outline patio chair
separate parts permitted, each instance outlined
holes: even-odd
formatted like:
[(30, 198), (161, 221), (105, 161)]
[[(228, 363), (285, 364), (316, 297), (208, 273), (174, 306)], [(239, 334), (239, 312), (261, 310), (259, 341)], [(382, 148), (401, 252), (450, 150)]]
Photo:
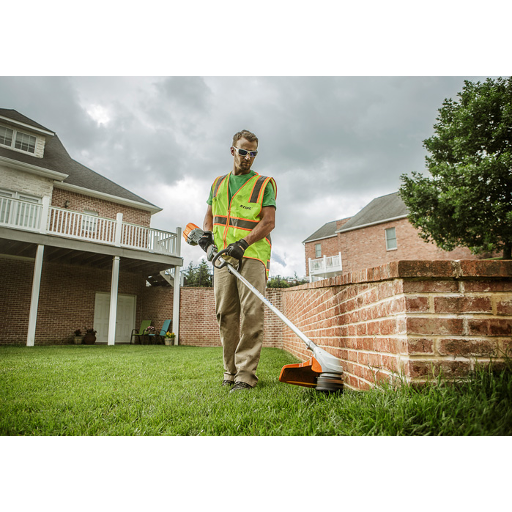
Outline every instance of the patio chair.
[(130, 344), (133, 344), (133, 339), (134, 337), (139, 339), (139, 340), (142, 345), (142, 336), (146, 336), (148, 334), (144, 332), (146, 331), (146, 330), (151, 324), (151, 320), (143, 320), (141, 323), (139, 331), (135, 329), (132, 330), (132, 332), (130, 340)]
[(153, 333), (155, 334), (147, 334), (149, 337), (149, 342), (150, 344), (155, 343), (162, 343), (165, 338), (165, 336), (166, 332), (170, 330), (172, 322), (172, 321), (173, 320), (169, 319), (164, 321), (162, 328), (159, 333), (160, 334)]

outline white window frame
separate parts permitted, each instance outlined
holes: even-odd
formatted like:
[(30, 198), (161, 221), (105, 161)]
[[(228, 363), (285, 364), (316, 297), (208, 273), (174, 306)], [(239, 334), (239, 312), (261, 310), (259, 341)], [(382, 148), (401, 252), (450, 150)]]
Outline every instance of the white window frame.
[[(37, 137), (29, 133), (12, 128), (4, 125), (0, 125), (0, 129), (1, 128), (8, 130), (12, 133), (11, 139), (11, 143), (7, 144), (4, 142), (0, 142), (0, 145), (7, 147), (13, 150), (34, 155), (36, 150), (37, 141)], [(33, 146), (25, 141), (27, 137), (30, 143), (33, 138)], [(22, 149), (25, 144), (28, 148), (33, 147), (33, 150), (27, 149)], [(15, 146), (19, 143), (20, 147)]]
[[(389, 251), (397, 250), (397, 246), (396, 229), (395, 227), (393, 227), (385, 229), (385, 234), (386, 250)], [(389, 242), (394, 242), (394, 246), (393, 247), (391, 243)], [(389, 236), (392, 232), (394, 236)]]
[(319, 244), (315, 244), (315, 258), (321, 258), (322, 256), (322, 248), (321, 243), (317, 243)]

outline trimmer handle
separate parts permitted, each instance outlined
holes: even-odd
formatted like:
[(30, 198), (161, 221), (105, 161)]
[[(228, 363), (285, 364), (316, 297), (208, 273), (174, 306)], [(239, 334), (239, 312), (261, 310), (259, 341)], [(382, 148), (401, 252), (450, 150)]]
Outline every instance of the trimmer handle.
[[(217, 266), (217, 261), (221, 255), (225, 254), (229, 255), (230, 248), (228, 247), (227, 247), (216, 253), (212, 260), (212, 263), (215, 268), (220, 269), (226, 266), (229, 266), (229, 264), (226, 260), (222, 259), (219, 266), (218, 264)], [(241, 259), (238, 259), (239, 263), (238, 269), (240, 270), (241, 269), (242, 261), (243, 258), (239, 258)]]

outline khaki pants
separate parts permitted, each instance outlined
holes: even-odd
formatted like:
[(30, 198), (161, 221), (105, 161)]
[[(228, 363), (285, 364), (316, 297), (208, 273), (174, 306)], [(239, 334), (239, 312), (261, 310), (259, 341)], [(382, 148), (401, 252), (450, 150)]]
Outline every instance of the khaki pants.
[[(258, 379), (255, 373), (259, 362), (263, 341), (264, 303), (238, 279), (225, 268), (214, 270), (214, 288), (216, 307), (216, 312), (223, 349), (224, 379), (232, 381), (241, 381), (253, 386), (257, 385)], [(266, 276), (265, 267), (260, 261), (244, 258), (240, 274), (246, 279), (261, 293), (265, 296), (266, 282)]]

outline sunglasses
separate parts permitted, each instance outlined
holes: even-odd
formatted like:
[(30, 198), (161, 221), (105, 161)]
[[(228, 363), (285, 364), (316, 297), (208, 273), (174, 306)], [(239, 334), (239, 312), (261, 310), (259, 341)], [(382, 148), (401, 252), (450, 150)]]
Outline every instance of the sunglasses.
[(234, 148), (238, 153), (240, 156), (245, 157), (248, 153), (251, 158), (257, 157), (258, 151), (249, 151), (236, 147), (233, 146), (233, 150)]

